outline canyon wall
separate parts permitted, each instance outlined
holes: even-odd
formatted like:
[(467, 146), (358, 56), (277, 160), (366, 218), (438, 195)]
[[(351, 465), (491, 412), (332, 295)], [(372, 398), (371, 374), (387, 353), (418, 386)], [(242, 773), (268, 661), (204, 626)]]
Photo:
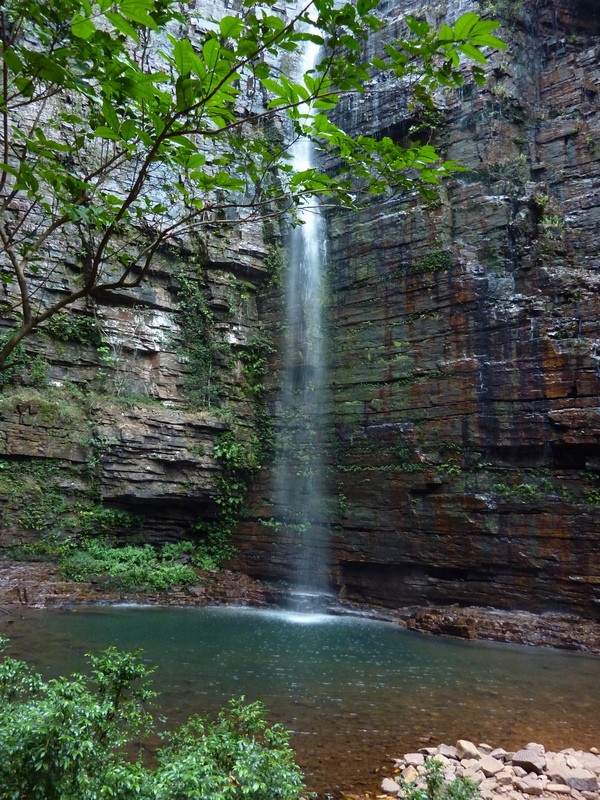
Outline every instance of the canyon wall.
[[(331, 529), (331, 586), (348, 600), (386, 605), (454, 603), (537, 610), (572, 610), (589, 617), (598, 616), (600, 583), (599, 318), (600, 242), (600, 14), (587, 0), (452, 0), (428, 4), (403, 1), (381, 5), (388, 24), (370, 46), (402, 33), (405, 12), (425, 13), (436, 25), (470, 9), (500, 18), (510, 50), (491, 57), (488, 86), (480, 89), (467, 80), (461, 92), (441, 95), (442, 115), (410, 118), (400, 86), (386, 85), (368, 100), (347, 103), (342, 111), (349, 130), (406, 140), (427, 138), (468, 168), (445, 186), (436, 201), (401, 195), (354, 213), (328, 211), (329, 403), (325, 460), (328, 504), (314, 527)], [(288, 423), (279, 407), (280, 355), (272, 357), (263, 399), (251, 367), (269, 351), (267, 334), (280, 345), (284, 326), (282, 293), (269, 277), (282, 261), (275, 231), (266, 242), (262, 226), (252, 226), (225, 238), (214, 231), (194, 247), (162, 251), (146, 286), (79, 305), (31, 337), (21, 371), (5, 382), (0, 399), (0, 462), (1, 546), (36, 541), (45, 533), (116, 532), (122, 539), (155, 542), (202, 534), (202, 524), (220, 519), (223, 462), (214, 449), (229, 430), (251, 447), (269, 445), (271, 417), (282, 432)], [(234, 535), (232, 567), (265, 579), (289, 581), (304, 534), (273, 501), (273, 472), (266, 467), (255, 477), (243, 518)], [(48, 299), (63, 292), (62, 271), (72, 269), (70, 254), (58, 252)]]
[[(400, 88), (383, 85), (375, 98), (346, 104), (344, 122), (351, 131), (406, 139), (427, 137), (469, 170), (445, 185), (439, 200), (427, 202), (410, 195), (371, 205), (359, 214), (329, 212), (330, 397), (328, 467), (329, 509), (332, 538), (332, 585), (348, 600), (393, 606), (422, 603), (455, 603), (538, 610), (573, 610), (593, 618), (600, 609), (599, 295), (600, 267), (600, 13), (591, 3), (562, 0), (512, 0), (484, 4), (452, 1), (426, 7), (432, 23), (482, 9), (502, 20), (502, 35), (510, 44), (509, 52), (492, 55), (488, 85), (481, 90), (467, 80), (462, 90), (443, 97), (444, 114), (435, 119), (409, 118)], [(237, 565), (259, 576), (289, 578), (288, 558), (302, 545), (302, 535), (285, 521), (285, 510), (272, 507), (268, 475), (255, 488), (248, 518), (239, 531)], [(380, 38), (402, 34), (404, 12), (423, 13), (424, 3), (384, 4), (389, 23)], [(275, 299), (265, 312), (277, 319), (279, 312)]]
[[(255, 423), (257, 407), (250, 363), (261, 355), (260, 330), (256, 301), (260, 288), (270, 280), (269, 251), (262, 222), (247, 222), (234, 228), (206, 225), (201, 236), (180, 238), (157, 252), (148, 279), (138, 288), (109, 292), (79, 301), (49, 319), (24, 342), (13, 367), (0, 375), (0, 546), (34, 546), (46, 537), (74, 533), (116, 534), (132, 542), (159, 541), (200, 535), (196, 527), (220, 518), (224, 490), (222, 461), (214, 448), (226, 432), (252, 449), (259, 446)], [(40, 269), (26, 275), (33, 287), (33, 310), (44, 309), (66, 295), (83, 267), (75, 248), (55, 246)], [(213, 14), (224, 16), (229, 5), (198, 1), (193, 8), (199, 14), (188, 22), (190, 36), (203, 35)], [(0, 319), (2, 336), (15, 323), (11, 308), (20, 308), (16, 285), (4, 282)]]

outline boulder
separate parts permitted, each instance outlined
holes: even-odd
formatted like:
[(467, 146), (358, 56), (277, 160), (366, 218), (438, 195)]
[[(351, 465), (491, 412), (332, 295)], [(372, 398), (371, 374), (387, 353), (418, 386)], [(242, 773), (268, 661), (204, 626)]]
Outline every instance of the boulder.
[(474, 743), (468, 740), (459, 739), (456, 743), (456, 754), (459, 759), (479, 759), (480, 754), (478, 749)]
[(498, 785), (504, 786), (508, 786), (512, 785), (515, 775), (513, 771), (510, 767), (505, 767), (503, 770), (495, 775), (495, 779)]
[(467, 778), (472, 781), (478, 785), (481, 784), (485, 777), (482, 771), (473, 769), (464, 769), (463, 777)]
[(565, 784), (561, 783), (555, 783), (551, 782), (545, 786), (545, 791), (558, 795), (570, 795), (571, 791), (570, 787)]
[(540, 753), (538, 749), (542, 745), (537, 745), (535, 750), (528, 747), (518, 751), (513, 755), (512, 760), (513, 767), (519, 767), (523, 769), (528, 773), (533, 772), (539, 775), (542, 774), (546, 765), (546, 759), (544, 753)]
[(514, 766), (513, 764), (513, 771), (516, 777), (524, 777), (529, 773), (525, 769), (519, 766)]
[(501, 761), (488, 755), (484, 755), (480, 760), (480, 768), (487, 777), (493, 777), (504, 769), (504, 763)]
[(448, 745), (442, 743), (436, 750), (437, 754), (442, 755), (450, 759), (457, 759), (457, 747)]
[(412, 783), (416, 781), (419, 776), (419, 773), (414, 765), (409, 765), (401, 772), (402, 779), (408, 783)]
[(526, 745), (524, 749), (533, 751), (542, 756), (546, 753), (544, 745), (535, 742), (531, 742)]
[(543, 794), (544, 786), (538, 778), (528, 775), (521, 778), (515, 778), (513, 785), (518, 790), (525, 794), (538, 796)]
[(411, 766), (416, 767), (424, 765), (425, 756), (421, 753), (413, 753), (404, 754), (404, 761), (407, 766)]
[(393, 796), (397, 796), (401, 789), (400, 785), (392, 779), (388, 778), (383, 778), (381, 785), (381, 790), (385, 793)]
[(590, 770), (584, 769), (572, 769), (562, 773), (563, 782), (570, 787), (579, 791), (587, 791), (596, 792), (598, 789), (598, 779)]

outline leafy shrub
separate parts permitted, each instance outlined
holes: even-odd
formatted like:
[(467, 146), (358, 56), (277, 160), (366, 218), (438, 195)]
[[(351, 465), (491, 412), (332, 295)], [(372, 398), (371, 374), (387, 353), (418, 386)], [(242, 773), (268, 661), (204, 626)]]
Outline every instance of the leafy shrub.
[(59, 341), (75, 343), (97, 347), (103, 344), (102, 330), (98, 322), (93, 316), (79, 315), (67, 312), (59, 312), (45, 322), (43, 329), (46, 334)]
[(97, 656), (88, 655), (93, 670), (90, 675), (75, 674), (46, 682), (24, 662), (5, 657), (0, 663), (0, 800), (134, 800), (188, 800), (202, 798), (216, 800), (297, 800), (304, 784), (286, 733), (280, 725), (266, 726), (262, 703), (244, 704), (236, 699), (213, 723), (197, 716), (170, 737), (168, 745), (159, 750), (157, 770), (146, 769), (141, 760), (126, 760), (122, 746), (151, 731), (151, 720), (144, 706), (153, 695), (148, 680), (150, 672), (137, 653), (122, 653), (111, 647)]
[(94, 579), (103, 579), (111, 586), (118, 589), (162, 591), (177, 586), (193, 585), (199, 581), (194, 569), (187, 565), (173, 562), (171, 557), (164, 558), (148, 544), (140, 546), (111, 547), (104, 539), (90, 538), (84, 540), (76, 551), (68, 554), (61, 562), (61, 570), (64, 576), (74, 581), (88, 581)]
[(424, 786), (419, 786), (415, 783), (401, 782), (402, 786), (400, 797), (406, 800), (476, 800), (480, 795), (477, 785), (472, 780), (462, 777), (457, 777), (450, 781), (445, 781), (442, 763), (434, 758), (427, 758), (424, 763), (426, 768)]

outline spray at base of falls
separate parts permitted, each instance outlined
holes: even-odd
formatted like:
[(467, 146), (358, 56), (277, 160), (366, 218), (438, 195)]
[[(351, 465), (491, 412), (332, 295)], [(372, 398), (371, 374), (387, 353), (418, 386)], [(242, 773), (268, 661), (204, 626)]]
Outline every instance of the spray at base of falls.
[[(329, 589), (329, 541), (323, 475), (324, 426), (327, 397), (325, 357), (323, 334), (323, 269), (326, 253), (324, 220), (314, 198), (309, 198), (299, 208), (297, 214), (300, 224), (290, 230), (288, 242), (288, 267), (286, 277), (286, 329), (279, 417), (279, 439), (276, 469), (276, 500), (283, 516), (283, 527), (291, 543), (289, 554), (294, 563), (293, 592), (300, 608), (316, 606)], [(314, 165), (313, 143), (305, 139), (298, 139), (291, 148), (294, 171), (306, 170)], [(301, 67), (303, 74), (314, 67), (318, 60), (319, 46), (308, 42)]]

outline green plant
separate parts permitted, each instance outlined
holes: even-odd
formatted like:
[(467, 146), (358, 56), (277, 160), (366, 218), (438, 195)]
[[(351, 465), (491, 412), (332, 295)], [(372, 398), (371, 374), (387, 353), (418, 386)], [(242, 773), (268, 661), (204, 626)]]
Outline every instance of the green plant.
[(435, 466), (435, 470), (438, 474), (446, 476), (456, 476), (462, 474), (462, 468), (457, 464), (448, 461)]
[(425, 758), (425, 772), (423, 786), (413, 782), (401, 782), (401, 791), (399, 795), (404, 800), (476, 800), (480, 795), (477, 785), (470, 779), (463, 777), (457, 777), (450, 781), (445, 781), (442, 763), (434, 758)]
[(126, 511), (107, 507), (100, 502), (80, 501), (73, 505), (72, 510), (74, 515), (68, 526), (83, 534), (95, 534), (110, 533), (118, 529), (130, 529), (140, 522), (140, 518)]
[(51, 561), (55, 561), (65, 557), (73, 552), (77, 546), (75, 540), (70, 537), (66, 537), (56, 532), (44, 534), (31, 541), (18, 543), (2, 549), (4, 553), (14, 559), (27, 561), (32, 560)]
[(520, 500), (524, 502), (533, 501), (541, 498), (548, 489), (548, 485), (528, 484), (525, 483), (508, 485), (503, 483), (497, 483), (491, 486), (492, 491), (503, 496), (508, 498)]
[(121, 590), (165, 591), (175, 586), (183, 586), (192, 585), (198, 582), (198, 577), (190, 566), (173, 562), (172, 555), (163, 556), (162, 552), (157, 552), (150, 545), (115, 547), (110, 546), (105, 539), (95, 537), (80, 539), (77, 550), (70, 552), (60, 561), (60, 569), (64, 576), (74, 581), (104, 580), (108, 587)]
[(449, 270), (453, 264), (452, 257), (449, 252), (442, 250), (437, 250), (432, 252), (412, 267), (407, 271), (416, 273), (425, 272), (437, 272)]
[(221, 371), (231, 355), (230, 345), (217, 339), (214, 328), (214, 315), (207, 302), (204, 280), (195, 274), (183, 272), (178, 275), (179, 286), (178, 290), (179, 322), (183, 335), (183, 344), (179, 349), (179, 358), (189, 365), (189, 371), (183, 383), (183, 389), (188, 400), (194, 408), (211, 407), (218, 404), (223, 391)]
[(271, 339), (264, 334), (260, 333), (254, 336), (245, 349), (240, 352), (240, 359), (244, 367), (244, 373), (246, 381), (243, 391), (248, 396), (252, 398), (258, 398), (263, 393), (264, 387), (262, 382), (267, 369), (269, 356), (274, 354), (276, 350)]
[(267, 726), (264, 705), (233, 700), (215, 721), (196, 716), (174, 733), (166, 734), (167, 744), (158, 750), (156, 770), (145, 767), (141, 758), (126, 758), (123, 747), (153, 730), (146, 706), (155, 695), (148, 680), (152, 670), (143, 663), (140, 652), (128, 653), (109, 648), (98, 655), (88, 655), (92, 673), (84, 675), (78, 674), (46, 681), (26, 663), (5, 656), (0, 663), (0, 800), (149, 800), (185, 800), (202, 797), (219, 800), (298, 800), (303, 787), (302, 775), (294, 759), (287, 732), (279, 725)]
[(95, 317), (67, 312), (58, 312), (44, 323), (43, 332), (52, 338), (59, 341), (86, 345), (98, 348), (103, 345), (104, 341), (101, 327)]

